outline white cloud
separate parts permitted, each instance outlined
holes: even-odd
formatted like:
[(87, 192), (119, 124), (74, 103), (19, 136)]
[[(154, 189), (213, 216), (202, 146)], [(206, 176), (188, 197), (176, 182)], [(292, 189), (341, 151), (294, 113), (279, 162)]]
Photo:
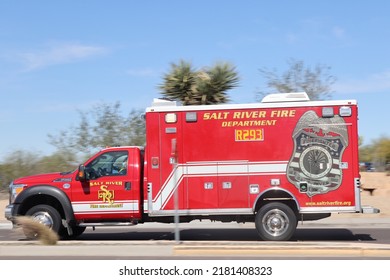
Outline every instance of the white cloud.
[(97, 46), (88, 45), (84, 45), (77, 43), (65, 43), (67, 44), (62, 44), (50, 46), (43, 50), (27, 52), (19, 54), (19, 57), (25, 66), (25, 71), (31, 71), (48, 67), (49, 66), (61, 64), (66, 64), (81, 60), (90, 57), (103, 54), (107, 52), (105, 48)]
[(366, 77), (361, 79), (349, 80), (341, 81), (335, 84), (335, 91), (341, 94), (354, 93), (373, 93), (377, 92), (390, 91), (390, 70), (379, 73), (375, 73)]

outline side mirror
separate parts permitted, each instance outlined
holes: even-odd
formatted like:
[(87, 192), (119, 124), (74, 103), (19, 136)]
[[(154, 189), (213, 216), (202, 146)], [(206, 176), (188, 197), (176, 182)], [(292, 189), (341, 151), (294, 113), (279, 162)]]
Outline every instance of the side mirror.
[(81, 164), (78, 169), (78, 173), (77, 178), (79, 181), (87, 181), (87, 175), (85, 170), (85, 166), (82, 164)]

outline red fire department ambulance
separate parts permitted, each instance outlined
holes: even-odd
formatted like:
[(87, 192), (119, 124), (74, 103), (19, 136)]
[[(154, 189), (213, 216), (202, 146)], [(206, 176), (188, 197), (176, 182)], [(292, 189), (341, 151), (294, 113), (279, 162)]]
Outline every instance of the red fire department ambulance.
[(305, 93), (267, 95), (261, 103), (233, 105), (178, 106), (175, 102), (157, 99), (146, 111), (146, 147), (116, 147), (103, 149), (73, 172), (48, 174), (25, 177), (13, 181), (10, 186), (10, 203), (6, 208), (6, 217), (11, 220), (20, 215), (31, 216), (50, 227), (64, 238), (75, 237), (82, 234), (87, 226), (133, 224), (151, 222), (173, 222), (176, 214), (181, 222), (189, 222), (196, 219), (206, 219), (227, 222), (253, 222), (262, 240), (289, 240), (295, 232), (298, 221), (315, 220), (327, 217), (334, 213), (379, 213), (378, 209), (361, 206), (361, 195), (358, 153), (358, 110), (356, 101), (310, 101)]

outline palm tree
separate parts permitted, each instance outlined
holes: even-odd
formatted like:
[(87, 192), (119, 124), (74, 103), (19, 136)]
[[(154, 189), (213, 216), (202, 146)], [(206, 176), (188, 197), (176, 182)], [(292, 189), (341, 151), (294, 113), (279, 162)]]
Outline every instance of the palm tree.
[(170, 72), (164, 75), (164, 83), (160, 87), (162, 94), (167, 98), (180, 101), (185, 105), (189, 105), (193, 99), (194, 87), (195, 87), (196, 73), (190, 62), (180, 61), (179, 64), (172, 63)]
[(229, 99), (226, 92), (231, 89), (237, 86), (239, 80), (238, 75), (234, 67), (228, 63), (217, 63), (212, 67), (196, 71), (189, 62), (181, 61), (177, 64), (171, 64), (171, 68), (170, 72), (164, 75), (164, 82), (160, 87), (162, 95), (167, 98), (180, 101), (185, 105), (198, 105), (227, 103)]

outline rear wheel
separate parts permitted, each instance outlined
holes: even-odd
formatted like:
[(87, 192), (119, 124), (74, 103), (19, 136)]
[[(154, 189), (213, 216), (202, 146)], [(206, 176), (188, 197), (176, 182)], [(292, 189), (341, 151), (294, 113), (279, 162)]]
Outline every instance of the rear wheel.
[[(26, 216), (31, 216), (32, 218), (40, 223), (45, 225), (51, 229), (58, 234), (62, 228), (62, 220), (60, 215), (58, 211), (53, 207), (49, 205), (45, 205), (44, 204), (40, 205), (37, 205), (31, 208), (26, 212)], [(27, 238), (34, 239), (38, 237), (38, 233), (28, 230), (25, 229), (24, 232)]]
[(256, 215), (255, 223), (257, 230), (261, 238), (266, 241), (285, 241), (290, 239), (294, 233), (296, 229), (297, 224), (297, 220), (296, 216), (294, 212), (290, 207), (285, 204), (278, 202), (273, 202), (262, 206)]

